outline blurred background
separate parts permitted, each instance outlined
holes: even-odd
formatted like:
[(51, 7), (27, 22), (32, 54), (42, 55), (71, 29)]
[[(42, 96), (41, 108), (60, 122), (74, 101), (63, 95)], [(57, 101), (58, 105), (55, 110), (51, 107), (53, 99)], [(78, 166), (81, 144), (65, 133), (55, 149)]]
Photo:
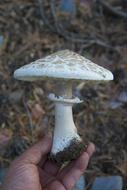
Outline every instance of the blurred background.
[(122, 177), (125, 190), (127, 187), (127, 98), (127, 1), (125, 0), (40, 0), (1, 0), (0, 3), (0, 183), (2, 183), (3, 177), (8, 167), (14, 158), (19, 155), (32, 144), (39, 140), (44, 134), (53, 130), (54, 124), (54, 104), (47, 99), (47, 95), (54, 87), (54, 82), (26, 82), (18, 81), (13, 78), (13, 71), (21, 66), (59, 50), (66, 49), (72, 50), (82, 55), (96, 63), (112, 71), (114, 75), (114, 80), (110, 82), (104, 83), (88, 82), (75, 85), (73, 91), (74, 94), (85, 101), (81, 104), (74, 105), (73, 111), (75, 123), (79, 131), (83, 138), (95, 143), (96, 147), (96, 151), (86, 172), (87, 189), (90, 189), (92, 183), (96, 176), (118, 175)]

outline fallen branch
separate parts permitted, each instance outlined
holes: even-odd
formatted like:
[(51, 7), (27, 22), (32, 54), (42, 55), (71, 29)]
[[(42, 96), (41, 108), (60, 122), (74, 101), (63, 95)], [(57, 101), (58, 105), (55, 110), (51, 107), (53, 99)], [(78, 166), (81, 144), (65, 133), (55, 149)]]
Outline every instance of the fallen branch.
[(46, 13), (45, 12), (44, 4), (44, 0), (38, 0), (39, 7), (41, 16), (44, 23), (51, 31), (58, 34), (63, 37), (64, 37), (64, 39), (68, 40), (74, 43), (85, 43), (89, 41), (89, 40), (93, 40), (94, 39), (90, 37), (82, 38), (78, 38), (77, 35), (76, 35), (73, 33), (71, 33), (65, 30), (60, 23), (58, 25), (57, 17), (55, 11), (54, 2), (52, 1), (50, 1), (51, 13), (55, 22), (55, 26), (51, 26), (51, 25), (48, 18), (47, 17)]
[(85, 44), (86, 46), (90, 46), (94, 44), (96, 44), (104, 47), (107, 48), (114, 50), (114, 49), (111, 45), (107, 44), (104, 42), (103, 42), (95, 37), (94, 38), (89, 36), (81, 37), (80, 37), (74, 33), (73, 32), (69, 32), (59, 23), (56, 13), (55, 0), (51, 0), (49, 1), (50, 5), (50, 6), (52, 17), (54, 21), (54, 26), (51, 26), (51, 25), (48, 19), (46, 13), (45, 15), (44, 0), (38, 0), (40, 10), (41, 14), (41, 16), (44, 22), (52, 32), (56, 33), (60, 36), (61, 36), (66, 40), (73, 42), (71, 43), (76, 43)]
[(115, 15), (119, 16), (123, 18), (127, 18), (127, 13), (126, 13), (122, 11), (118, 10), (105, 1), (103, 0), (98, 0), (99, 3), (106, 9)]
[(32, 138), (33, 136), (33, 126), (32, 117), (29, 109), (27, 104), (25, 100), (23, 100), (24, 108), (25, 106), (26, 111), (29, 121), (29, 127), (31, 132)]
[(86, 43), (92, 40), (92, 41), (95, 40), (93, 37), (88, 37), (90, 36), (86, 37), (79, 37), (79, 35), (76, 35), (76, 34), (72, 32), (68, 32), (68, 31), (64, 29), (63, 25), (60, 24), (57, 18), (56, 12), (55, 1), (56, 0), (50, 0), (50, 3), (51, 13), (54, 20), (56, 30), (59, 35), (63, 37), (67, 40), (71, 41), (75, 43)]
[(97, 45), (104, 48), (114, 51), (118, 53), (119, 53), (118, 49), (108, 44), (97, 39), (96, 39), (92, 41), (91, 41), (88, 43), (81, 45), (81, 47), (78, 53), (81, 54), (82, 54), (83, 50), (89, 48), (94, 45)]
[(41, 16), (43, 21), (46, 26), (47, 24), (47, 26), (51, 31), (55, 32), (55, 30), (53, 26), (50, 25), (52, 24), (50, 24), (46, 14), (45, 15), (44, 1), (42, 0), (38, 0), (39, 7)]

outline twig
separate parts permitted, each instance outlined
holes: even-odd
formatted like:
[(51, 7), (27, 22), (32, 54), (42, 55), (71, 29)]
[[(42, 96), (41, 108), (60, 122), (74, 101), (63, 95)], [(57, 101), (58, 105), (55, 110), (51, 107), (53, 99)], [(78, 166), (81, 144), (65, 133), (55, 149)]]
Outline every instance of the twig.
[(106, 43), (97, 39), (97, 40), (94, 41), (93, 39), (93, 44), (97, 44), (98, 45), (109, 49), (114, 50), (115, 48), (109, 44)]
[(99, 3), (106, 9), (112, 13), (118, 16), (125, 18), (127, 18), (127, 13), (123, 12), (124, 11), (119, 11), (108, 3), (106, 1), (102, 0), (98, 0)]
[(64, 28), (58, 21), (56, 14), (55, 2), (54, 0), (50, 0), (50, 3), (51, 11), (55, 24), (56, 30), (59, 35), (63, 37), (67, 40), (74, 42), (81, 43), (86, 43), (94, 39), (91, 37), (78, 38), (80, 37), (78, 36), (74, 33), (69, 32), (64, 29)]
[(88, 36), (85, 40), (85, 38), (79, 38), (75, 37), (75, 34), (73, 33), (69, 33), (71, 32), (65, 31), (65, 29), (61, 26), (59, 25), (61, 24), (58, 24), (56, 13), (54, 4), (55, 2), (51, 0), (50, 2), (50, 6), (52, 15), (55, 22), (55, 27), (51, 26), (51, 25), (48, 19), (46, 13), (45, 15), (44, 0), (38, 0), (39, 7), (41, 16), (44, 23), (52, 32), (56, 33), (65, 38), (65, 39), (70, 41), (74, 43), (85, 43), (89, 41), (89, 40), (93, 40), (93, 38), (89, 39), (88, 40)]
[(30, 127), (32, 138), (33, 136), (33, 126), (32, 117), (27, 104), (24, 99), (23, 102), (23, 103), (27, 113), (30, 125)]
[(39, 7), (41, 16), (43, 21), (45, 25), (47, 25), (50, 30), (54, 32), (55, 32), (55, 28), (52, 26), (51, 25), (49, 22), (49, 21), (46, 14), (45, 15), (44, 2), (43, 0), (38, 0)]
[(52, 16), (54, 21), (55, 27), (51, 26), (49, 21), (47, 17), (46, 16), (44, 6), (44, 0), (38, 0), (39, 5), (42, 18), (44, 22), (49, 28), (52, 31), (58, 34), (60, 35), (58, 36), (62, 36), (65, 39), (74, 43), (86, 44), (84, 45), (89, 46), (90, 46), (94, 44), (98, 44), (99, 45), (107, 48), (114, 49), (111, 45), (105, 43), (98, 39), (91, 37), (88, 36), (82, 37), (77, 36), (75, 33), (69, 32), (66, 30), (64, 28), (58, 21), (58, 19), (56, 13), (55, 0), (50, 0), (50, 7)]
[(90, 43), (84, 44), (82, 45), (79, 51), (79, 54), (82, 54), (83, 50), (88, 48), (92, 46), (92, 45), (96, 45), (109, 49), (118, 53), (119, 53), (118, 49), (112, 46), (111, 45), (101, 41), (97, 39), (95, 40), (88, 42)]

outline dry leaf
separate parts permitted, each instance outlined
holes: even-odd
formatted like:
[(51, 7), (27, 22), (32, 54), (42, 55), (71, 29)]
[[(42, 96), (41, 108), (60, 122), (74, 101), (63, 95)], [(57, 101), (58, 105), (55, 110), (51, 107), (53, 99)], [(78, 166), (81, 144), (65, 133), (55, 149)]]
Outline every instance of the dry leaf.
[(45, 113), (44, 109), (38, 104), (35, 104), (34, 107), (33, 106), (31, 110), (32, 114), (32, 119), (35, 120), (35, 121), (40, 119)]
[(124, 162), (118, 166), (115, 167), (121, 172), (121, 174), (127, 177), (127, 161), (125, 162)]
[(12, 132), (10, 130), (6, 129), (2, 129), (0, 132), (0, 149), (6, 146), (11, 138), (12, 136)]

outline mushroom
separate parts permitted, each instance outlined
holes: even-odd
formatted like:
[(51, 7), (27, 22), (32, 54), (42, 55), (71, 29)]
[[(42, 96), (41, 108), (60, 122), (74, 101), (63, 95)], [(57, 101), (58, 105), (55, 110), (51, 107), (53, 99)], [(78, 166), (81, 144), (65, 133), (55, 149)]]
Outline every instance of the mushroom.
[(76, 127), (73, 120), (72, 108), (73, 104), (83, 102), (79, 98), (73, 97), (72, 92), (72, 85), (75, 81), (90, 80), (100, 81), (105, 80), (113, 80), (113, 76), (111, 72), (104, 68), (94, 63), (80, 55), (76, 53), (69, 50), (62, 50), (45, 57), (22, 67), (18, 69), (14, 72), (14, 77), (17, 79), (27, 81), (46, 80), (50, 79), (52, 80), (59, 81), (59, 84), (57, 85), (57, 89), (55, 94), (49, 94), (49, 99), (55, 103), (55, 125), (53, 137), (53, 143), (51, 151), (51, 158), (57, 162), (60, 163), (74, 159), (81, 154), (85, 147), (83, 142), (80, 136), (78, 135)]

